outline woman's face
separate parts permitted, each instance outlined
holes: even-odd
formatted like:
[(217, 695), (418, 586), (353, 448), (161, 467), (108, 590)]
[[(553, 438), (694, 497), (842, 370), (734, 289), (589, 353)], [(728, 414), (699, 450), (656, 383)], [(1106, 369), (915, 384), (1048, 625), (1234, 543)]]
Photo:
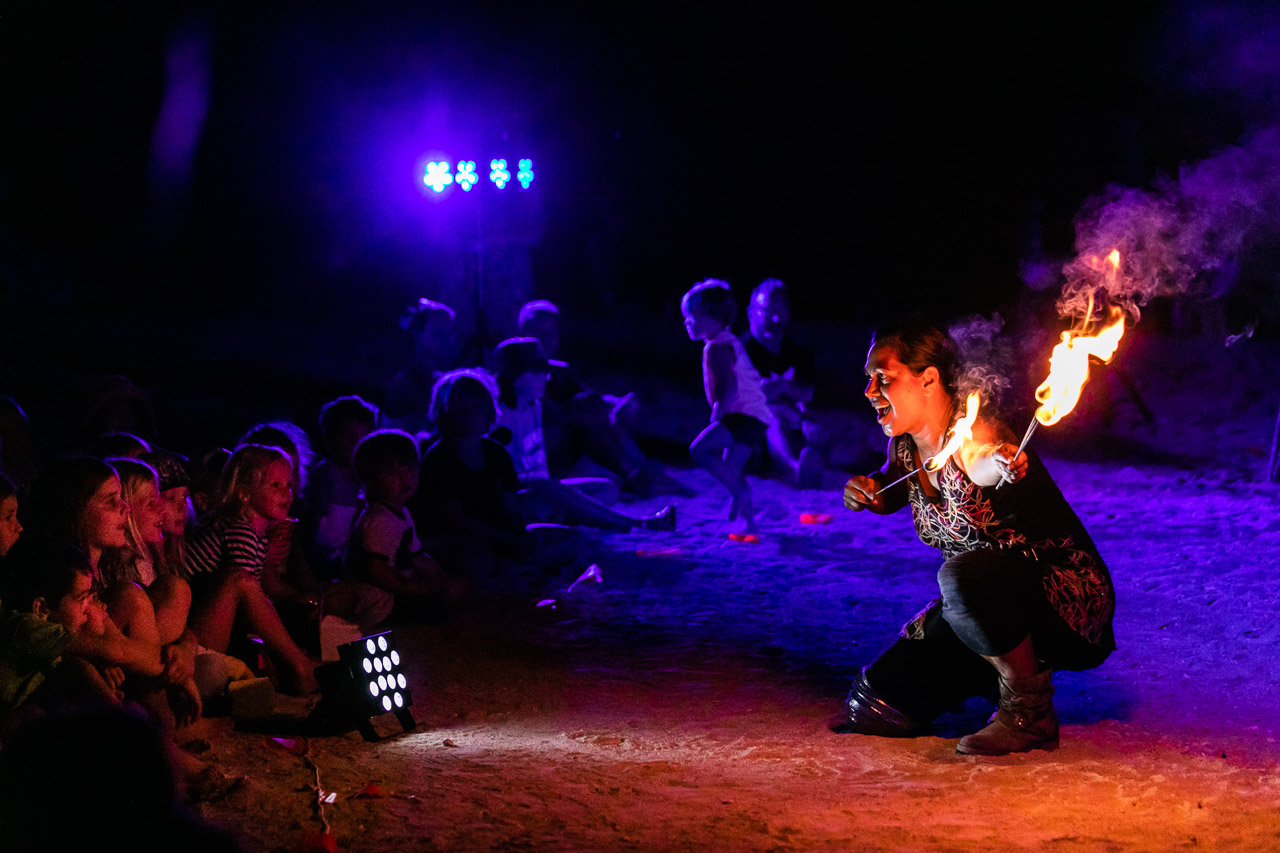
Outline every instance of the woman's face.
[(925, 395), (923, 389), (925, 374), (918, 375), (899, 360), (897, 354), (890, 347), (876, 347), (869, 352), (865, 368), (869, 381), (863, 393), (876, 411), (876, 420), (887, 437), (919, 432), (926, 424)]
[(161, 499), (154, 482), (142, 482), (131, 495), (130, 508), (134, 525), (141, 540), (140, 544), (158, 545), (162, 543), (169, 510)]
[(291, 465), (286, 461), (278, 459), (268, 465), (262, 482), (248, 493), (247, 500), (248, 508), (262, 517), (272, 521), (288, 519), (293, 498), (293, 477)]
[(89, 546), (102, 549), (123, 547), (127, 545), (126, 528), (129, 506), (123, 499), (121, 486), (118, 476), (112, 474), (96, 491), (84, 509), (84, 526)]
[(165, 534), (171, 536), (184, 536), (186, 526), (190, 511), (190, 494), (188, 486), (178, 486), (160, 492), (160, 499), (164, 505), (164, 519), (162, 527)]

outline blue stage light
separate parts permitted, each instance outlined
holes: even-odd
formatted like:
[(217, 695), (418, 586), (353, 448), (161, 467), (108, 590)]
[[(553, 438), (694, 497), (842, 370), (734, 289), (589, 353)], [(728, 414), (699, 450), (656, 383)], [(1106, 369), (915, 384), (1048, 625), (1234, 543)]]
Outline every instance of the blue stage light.
[(453, 177), (449, 171), (449, 163), (444, 161), (426, 163), (426, 172), (423, 178), (423, 182), (437, 193), (442, 191), (445, 187), (453, 182)]
[(507, 168), (507, 161), (504, 159), (493, 159), (490, 164), (490, 180), (500, 189), (504, 188), (506, 184), (511, 178), (511, 174)]
[(478, 179), (475, 171), (476, 165), (474, 161), (458, 161), (455, 180), (460, 187), (465, 191), (469, 191)]
[(517, 178), (523, 189), (528, 189), (535, 176), (532, 170), (532, 163), (531, 159), (522, 159), (518, 161), (518, 167)]

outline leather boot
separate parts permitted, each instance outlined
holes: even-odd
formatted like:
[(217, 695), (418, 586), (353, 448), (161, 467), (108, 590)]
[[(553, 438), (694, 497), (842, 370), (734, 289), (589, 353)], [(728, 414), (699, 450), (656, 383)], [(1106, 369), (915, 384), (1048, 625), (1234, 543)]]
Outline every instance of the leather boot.
[(999, 707), (985, 728), (960, 740), (956, 751), (962, 754), (994, 756), (1039, 749), (1056, 749), (1059, 739), (1059, 726), (1052, 702), (1052, 669), (1047, 669), (1034, 676), (1010, 681), (999, 678)]
[(915, 722), (882, 699), (871, 686), (863, 669), (853, 683), (846, 701), (848, 713), (846, 720), (832, 727), (832, 731), (840, 734), (853, 733), (889, 737), (902, 737), (914, 735), (918, 728)]

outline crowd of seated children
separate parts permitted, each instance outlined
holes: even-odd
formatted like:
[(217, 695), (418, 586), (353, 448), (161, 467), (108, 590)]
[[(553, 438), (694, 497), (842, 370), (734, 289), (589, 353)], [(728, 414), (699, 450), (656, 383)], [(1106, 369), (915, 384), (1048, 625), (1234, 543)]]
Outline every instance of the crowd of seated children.
[[(197, 719), (226, 684), (208, 676), (211, 664), (237, 654), (256, 665), (262, 661), (280, 691), (303, 696), (317, 691), (317, 618), (326, 614), (355, 623), (363, 634), (403, 621), (437, 620), (465, 598), (526, 601), (555, 574), (587, 559), (597, 536), (583, 531), (672, 530), (674, 506), (641, 518), (610, 509), (621, 488), (638, 492), (644, 456), (615, 456), (614, 478), (563, 480), (552, 475), (543, 445), (543, 409), (549, 373), (560, 369), (562, 386), (573, 379), (565, 364), (551, 365), (534, 337), (507, 340), (493, 352), (496, 375), (480, 368), (443, 371), (452, 357), (451, 311), (428, 300), (413, 313), (418, 359), (396, 387), (412, 403), (414, 432), (380, 428), (380, 408), (356, 396), (341, 396), (320, 409), (319, 428), (325, 459), (313, 465), (307, 432), (285, 421), (260, 423), (233, 443), (187, 457), (156, 447), (158, 433), (145, 394), (117, 376), (84, 423), (105, 431), (74, 433), (81, 455), (42, 456), (32, 451), (30, 423), (15, 400), (0, 398), (4, 442), (0, 454), (0, 747), (12, 726), (88, 698), (138, 708), (171, 735)], [(557, 405), (573, 400), (610, 424), (608, 402), (581, 386)], [(555, 337), (544, 305), (528, 315), (543, 337)], [(247, 673), (246, 666), (224, 664), (223, 673)]]

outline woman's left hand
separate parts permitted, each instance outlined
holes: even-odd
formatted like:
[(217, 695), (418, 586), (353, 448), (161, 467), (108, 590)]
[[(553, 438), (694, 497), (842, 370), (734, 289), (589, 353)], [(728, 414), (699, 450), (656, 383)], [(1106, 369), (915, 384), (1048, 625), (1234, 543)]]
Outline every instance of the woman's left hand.
[(1016, 445), (1007, 443), (999, 446), (992, 454), (992, 459), (996, 466), (1002, 481), (1013, 483), (1017, 482), (1026, 476), (1028, 465), (1028, 458), (1025, 451), (1019, 452)]

